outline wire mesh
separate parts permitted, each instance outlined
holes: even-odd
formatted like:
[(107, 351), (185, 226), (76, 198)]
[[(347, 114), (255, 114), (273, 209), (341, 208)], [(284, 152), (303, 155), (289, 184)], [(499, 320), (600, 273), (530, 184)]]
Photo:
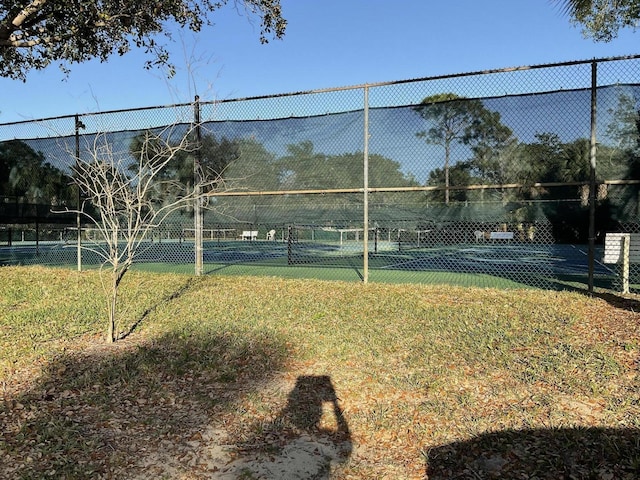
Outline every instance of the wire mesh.
[[(206, 191), (201, 224), (195, 219), (196, 204), (186, 203), (147, 230), (135, 253), (139, 267), (192, 272), (200, 241), (205, 272), (365, 279), (365, 261), (371, 281), (417, 281), (505, 287), (572, 288), (585, 286), (591, 273), (598, 288), (619, 289), (620, 267), (602, 262), (605, 232), (639, 232), (640, 159), (638, 56), (489, 71), (291, 94), (68, 116), (0, 125), (0, 264), (77, 265), (80, 244), (80, 263), (87, 267), (100, 265), (109, 251), (104, 231), (74, 212), (88, 202), (71, 180), (77, 161), (93, 162), (92, 149), (100, 142), (110, 145), (110, 154), (129, 160), (125, 173), (136, 163), (132, 147), (149, 130), (175, 143), (198, 127), (198, 151), (192, 146), (165, 175), (191, 189), (195, 169), (218, 178)], [(640, 288), (640, 270), (631, 265), (631, 288)], [(162, 191), (155, 200), (167, 202), (178, 194), (172, 189)], [(596, 158), (590, 158), (592, 126), (598, 142)], [(596, 108), (592, 111), (594, 68)]]

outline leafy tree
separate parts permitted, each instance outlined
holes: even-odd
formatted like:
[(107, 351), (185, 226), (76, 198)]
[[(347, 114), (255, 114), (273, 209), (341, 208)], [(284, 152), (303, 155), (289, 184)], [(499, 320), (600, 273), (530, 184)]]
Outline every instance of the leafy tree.
[[(359, 151), (337, 155), (327, 155), (322, 153), (314, 152), (314, 144), (310, 141), (304, 141), (297, 144), (287, 146), (289, 155), (279, 158), (276, 163), (281, 188), (297, 190), (312, 189), (362, 188), (364, 181), (364, 153)], [(400, 170), (400, 163), (378, 154), (369, 154), (369, 186), (374, 187), (387, 187), (416, 186), (417, 182), (412, 177), (405, 174)]]
[(21, 140), (11, 140), (0, 143), (0, 195), (22, 197), (29, 203), (47, 204), (53, 206), (75, 204), (75, 196), (68, 177), (64, 172), (47, 162), (43, 153), (37, 152)]
[(633, 93), (624, 90), (619, 92), (615, 107), (608, 110), (610, 121), (606, 126), (605, 135), (608, 141), (598, 145), (597, 166), (598, 173), (601, 178), (616, 179), (637, 179), (638, 164), (640, 157), (640, 107)]
[[(362, 189), (364, 184), (364, 153), (360, 151), (333, 155), (314, 152), (313, 144), (309, 141), (289, 146), (290, 155), (280, 158), (277, 165), (289, 174), (280, 177), (287, 182), (287, 189), (302, 190), (309, 188), (321, 190), (344, 189)], [(304, 205), (305, 210), (298, 213), (300, 221), (332, 223), (337, 224), (359, 223), (362, 219), (361, 208), (363, 199), (361, 193), (338, 193), (329, 195), (315, 196), (308, 195), (298, 200), (297, 209)], [(379, 154), (371, 153), (368, 160), (369, 166), (369, 187), (395, 187), (418, 186), (414, 178), (402, 172), (399, 163)], [(370, 218), (389, 217), (388, 211), (395, 205), (412, 200), (419, 205), (422, 197), (419, 193), (399, 193), (391, 191), (377, 191), (369, 195)]]
[[(114, 53), (122, 55), (134, 47), (143, 49), (151, 56), (145, 67), (168, 65), (172, 71), (164, 41), (170, 40), (169, 26), (173, 24), (196, 32), (206, 25), (212, 25), (211, 16), (218, 9), (227, 4), (230, 0), (141, 0), (133, 2), (118, 0), (105, 0), (98, 2), (90, 0), (19, 0), (0, 2), (0, 76), (24, 80), (28, 71), (32, 69), (42, 69), (54, 62), (60, 62), (61, 67), (66, 64), (80, 63), (95, 58), (105, 61)], [(245, 10), (260, 17), (261, 21), (260, 40), (265, 44), (270, 34), (279, 39), (285, 34), (286, 22), (281, 13), (280, 0), (234, 0), (234, 4), (244, 6)]]
[[(561, 243), (585, 243), (588, 239), (589, 212), (588, 205), (589, 187), (586, 183), (590, 176), (589, 166), (590, 140), (582, 137), (564, 144), (556, 133), (542, 133), (536, 135), (536, 142), (520, 145), (518, 149), (521, 165), (532, 165), (522, 178), (526, 188), (519, 193), (521, 199), (530, 199), (543, 200), (539, 204), (542, 211), (553, 226), (554, 240)], [(602, 184), (597, 193), (596, 220), (599, 231), (609, 229), (615, 206), (607, 195), (606, 189)], [(607, 158), (611, 156), (611, 147), (601, 145), (598, 150), (598, 155)], [(535, 182), (557, 184), (544, 187), (526, 187)]]
[(268, 191), (277, 190), (278, 186), (277, 173), (277, 169), (275, 165), (275, 155), (267, 150), (261, 143), (252, 138), (236, 139), (238, 156), (231, 160), (225, 170), (225, 183), (228, 189), (234, 190), (239, 189), (254, 191)]
[[(452, 144), (458, 143), (470, 146), (478, 158), (486, 158), (499, 146), (511, 140), (511, 129), (501, 124), (499, 112), (490, 112), (479, 99), (467, 99), (452, 93), (443, 93), (426, 97), (419, 106), (414, 107), (414, 111), (427, 122), (428, 128), (415, 134), (420, 138), (424, 138), (430, 144), (442, 146), (445, 152), (444, 169), (445, 203), (449, 203), (450, 171)], [(479, 168), (485, 169), (479, 162)]]
[[(590, 144), (588, 139), (578, 139), (568, 143), (563, 143), (558, 135), (554, 133), (541, 133), (535, 135), (536, 141), (529, 144), (520, 145), (518, 152), (521, 165), (531, 165), (530, 169), (524, 171), (520, 181), (525, 184), (536, 183), (560, 183), (583, 182), (589, 179), (589, 159)], [(572, 185), (562, 186), (558, 185), (551, 190), (541, 191), (537, 189), (531, 192), (533, 196), (544, 195), (548, 198), (575, 198), (576, 186)]]
[[(469, 162), (472, 174), (478, 178), (479, 183), (499, 185), (518, 181), (522, 165), (516, 153), (518, 143), (510, 128), (501, 123), (500, 114), (486, 109), (480, 109), (472, 135), (465, 140), (470, 145), (473, 156)], [(515, 192), (511, 189), (500, 189), (499, 194), (500, 200), (505, 201)], [(484, 198), (484, 188), (480, 192), (481, 198)]]
[[(230, 161), (224, 171), (224, 189), (228, 191), (241, 191), (258, 192), (273, 191), (278, 189), (277, 171), (274, 165), (275, 155), (267, 150), (262, 144), (253, 138), (240, 138), (232, 140), (237, 146), (237, 156)], [(209, 222), (215, 217), (217, 222), (250, 222), (257, 223), (260, 218), (260, 213), (272, 210), (272, 205), (277, 198), (273, 196), (233, 196), (229, 197), (221, 196), (219, 197), (209, 197)]]
[[(574, 243), (585, 243), (588, 239), (587, 227), (589, 223), (588, 214), (588, 201), (589, 189), (588, 185), (560, 185), (546, 190), (543, 197), (547, 201), (544, 205), (544, 210), (547, 217), (552, 223), (555, 240), (559, 242)], [(570, 143), (562, 144), (558, 155), (548, 162), (545, 176), (549, 181), (566, 183), (573, 182), (583, 182), (589, 179), (589, 165), (590, 143), (589, 139), (579, 138)], [(581, 202), (565, 201), (568, 199), (572, 200), (580, 196)], [(556, 200), (550, 203), (549, 200)]]
[[(314, 146), (312, 142), (308, 140), (296, 144), (292, 144), (287, 146), (288, 155), (280, 158), (277, 162), (277, 167), (279, 170), (279, 180), (283, 189), (290, 190), (320, 189), (323, 188), (337, 188), (336, 181), (340, 181), (342, 187), (348, 183), (349, 179), (339, 175), (333, 168), (335, 167), (335, 162), (330, 162), (329, 157), (324, 154), (314, 152)], [(362, 158), (360, 164), (362, 167)]]
[[(419, 185), (413, 175), (401, 172), (401, 163), (378, 154), (369, 154), (369, 185), (372, 187), (407, 187)], [(353, 156), (362, 160), (363, 156), (363, 152), (356, 152)], [(358, 179), (363, 178), (360, 173)], [(363, 179), (358, 183), (363, 184)]]
[(620, 92), (617, 98), (617, 102), (616, 106), (608, 111), (611, 115), (611, 120), (606, 129), (606, 136), (612, 143), (615, 148), (622, 150), (634, 150), (639, 148), (638, 123), (639, 118), (638, 111), (638, 104), (635, 98), (630, 94), (624, 92)]
[(559, 136), (554, 133), (540, 133), (535, 135), (536, 141), (529, 144), (522, 144), (519, 149), (519, 155), (522, 160), (522, 164), (530, 167), (527, 171), (523, 172), (522, 179), (522, 183), (551, 182), (559, 181), (557, 177), (559, 169), (557, 161), (562, 154), (563, 145)]
[(640, 0), (556, 0), (556, 3), (561, 4), (565, 13), (569, 14), (574, 23), (583, 24), (583, 34), (597, 41), (608, 42), (617, 36), (620, 29), (630, 27), (636, 30), (640, 17)]
[[(610, 148), (600, 144), (598, 150), (598, 171), (601, 177), (617, 179), (628, 179), (635, 180), (640, 178), (640, 109), (634, 96), (625, 92), (621, 92), (618, 97), (618, 102), (615, 108), (611, 110), (611, 122), (607, 125), (606, 134), (611, 143)], [(615, 203), (617, 217), (622, 221), (636, 221), (640, 210), (638, 193), (640, 189), (637, 184), (620, 185), (621, 190)]]
[[(188, 140), (189, 148), (175, 150), (167, 148), (167, 141), (146, 133), (135, 136), (130, 145), (130, 153), (135, 160), (143, 156), (146, 161), (160, 155), (170, 155), (171, 157), (162, 170), (158, 172), (158, 182), (157, 187), (163, 187), (162, 191), (153, 190), (149, 192), (159, 202), (173, 202), (179, 196), (193, 188), (194, 182), (194, 161), (198, 157), (199, 176), (207, 184), (207, 192), (217, 188), (217, 183), (223, 181), (224, 172), (228, 165), (240, 156), (238, 142), (223, 137), (220, 141), (212, 134), (203, 135), (198, 148), (193, 133)], [(136, 161), (128, 168), (133, 171), (140, 167)], [(177, 146), (176, 142), (168, 142), (173, 147)]]
[(557, 159), (557, 177), (558, 181), (567, 182), (579, 182), (589, 179), (590, 173), (589, 165), (590, 145), (590, 140), (585, 138), (579, 138), (570, 143), (564, 144), (560, 155)]
[[(469, 162), (460, 162), (450, 167), (449, 176), (452, 184), (457, 185), (469, 185), (477, 183), (477, 179), (472, 176), (471, 172), (472, 168)], [(437, 168), (430, 171), (427, 181), (427, 186), (439, 186), (443, 184), (445, 180), (445, 171), (441, 168)], [(463, 189), (454, 189), (449, 192), (449, 201), (458, 202), (463, 202), (470, 199), (470, 191)], [(428, 201), (442, 202), (445, 201), (445, 195), (446, 191), (438, 190), (433, 191), (428, 191), (426, 195)]]

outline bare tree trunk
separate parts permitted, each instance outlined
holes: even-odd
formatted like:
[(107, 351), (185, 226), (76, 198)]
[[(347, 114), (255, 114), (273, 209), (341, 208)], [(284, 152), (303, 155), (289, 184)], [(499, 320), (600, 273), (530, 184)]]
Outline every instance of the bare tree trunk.
[(114, 272), (114, 281), (112, 285), (111, 297), (109, 306), (108, 319), (108, 328), (107, 343), (112, 343), (117, 339), (115, 338), (116, 332), (116, 327), (115, 329), (116, 321), (117, 293), (117, 287), (115, 284), (115, 278), (116, 274)]

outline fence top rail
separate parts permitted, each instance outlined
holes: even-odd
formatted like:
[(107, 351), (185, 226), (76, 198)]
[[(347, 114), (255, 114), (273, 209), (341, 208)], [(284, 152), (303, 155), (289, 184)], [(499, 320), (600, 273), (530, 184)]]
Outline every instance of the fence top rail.
[[(508, 189), (583, 186), (591, 184), (589, 180), (583, 181), (557, 182), (512, 183), (508, 184), (474, 184), (459, 186), (433, 186), (429, 185), (415, 186), (389, 187), (368, 187), (366, 190), (371, 193), (382, 192), (416, 192), (439, 191), (447, 189), (452, 191), (475, 190), (495, 190)], [(212, 191), (205, 194), (208, 197), (228, 197), (251, 196), (274, 196), (307, 195), (316, 194), (320, 195), (329, 194), (338, 194), (361, 193), (365, 191), (364, 187), (357, 187), (353, 188), (323, 189), (277, 190), (262, 190), (252, 191), (240, 190)], [(605, 185), (636, 185), (640, 184), (640, 180), (603, 180), (595, 183)]]
[(104, 115), (137, 111), (142, 111), (177, 108), (183, 108), (198, 103), (202, 105), (209, 105), (270, 99), (327, 93), (332, 92), (363, 89), (405, 84), (411, 83), (433, 81), (454, 78), (487, 75), (541, 69), (565, 67), (585, 64), (600, 63), (640, 59), (640, 54), (622, 56), (598, 58), (587, 60), (580, 60), (523, 66), (465, 72), (392, 81), (380, 82), (338, 87), (333, 87), (303, 91), (244, 97), (229, 99), (203, 101), (196, 96), (194, 102), (138, 107), (72, 114), (0, 123), (0, 127), (56, 120), (73, 119), (79, 116)]

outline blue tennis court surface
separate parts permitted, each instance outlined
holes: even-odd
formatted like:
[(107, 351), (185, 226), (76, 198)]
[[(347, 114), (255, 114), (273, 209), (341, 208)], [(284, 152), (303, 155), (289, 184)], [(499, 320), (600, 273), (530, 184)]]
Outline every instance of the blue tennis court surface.
[[(387, 257), (396, 259), (382, 268), (392, 269), (448, 271), (482, 273), (494, 273), (519, 271), (527, 273), (539, 273), (548, 275), (571, 274), (586, 274), (588, 270), (588, 253), (586, 247), (569, 245), (501, 245), (436, 247), (428, 249), (411, 250), (395, 255), (387, 253)], [(594, 275), (611, 275), (615, 272), (597, 260), (594, 264)], [(602, 248), (596, 254), (596, 260), (602, 258)]]
[[(410, 272), (421, 273), (426, 282), (429, 272), (447, 272), (457, 274), (483, 274), (507, 279), (523, 284), (547, 287), (549, 281), (560, 277), (586, 280), (589, 269), (588, 247), (584, 245), (565, 245), (498, 242), (492, 243), (423, 246), (411, 248), (392, 242), (370, 244), (369, 268), (378, 272), (375, 277), (384, 280), (384, 272)], [(205, 242), (203, 253), (205, 272), (220, 272), (231, 266), (245, 266), (250, 274), (252, 267), (260, 267), (263, 274), (272, 268), (304, 266), (363, 269), (362, 242), (337, 243), (309, 241), (291, 243), (272, 241), (235, 241)], [(16, 264), (76, 265), (76, 245), (52, 242), (38, 245), (22, 245), (10, 247), (0, 247), (0, 265)], [(136, 263), (164, 265), (163, 270), (170, 271), (174, 265), (193, 266), (195, 258), (194, 245), (189, 242), (150, 242), (140, 249), (136, 257)], [(600, 245), (595, 252), (594, 275), (612, 280), (617, 278), (616, 268), (601, 262), (603, 252)], [(83, 251), (83, 265), (100, 265), (101, 259), (93, 252)]]

